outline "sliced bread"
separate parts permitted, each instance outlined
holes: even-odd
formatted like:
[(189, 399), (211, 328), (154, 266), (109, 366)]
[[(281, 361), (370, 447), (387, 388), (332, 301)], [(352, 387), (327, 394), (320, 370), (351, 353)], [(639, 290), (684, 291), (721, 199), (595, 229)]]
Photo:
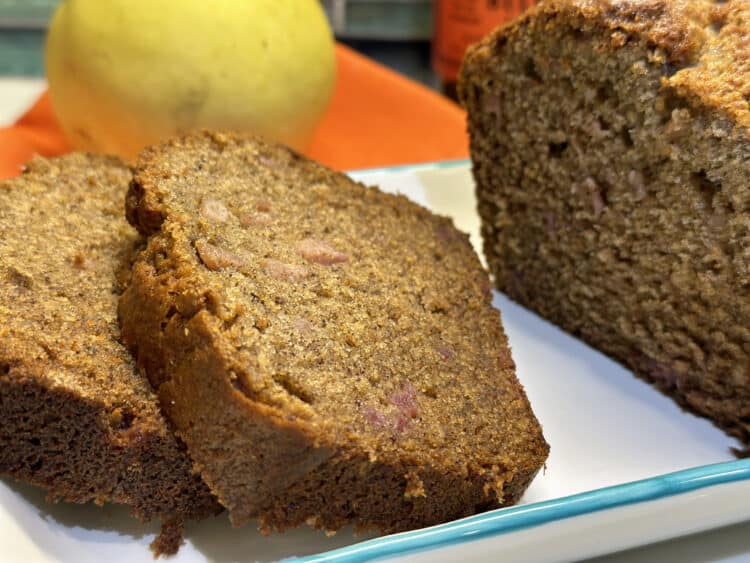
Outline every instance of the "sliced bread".
[(516, 502), (547, 457), (548, 447), (517, 376), (497, 310), (492, 307), (487, 275), (465, 236), (448, 221), (404, 199), (368, 188), (282, 147), (253, 139), (208, 133), (175, 140), (142, 153), (128, 197), (128, 218), (150, 241), (135, 263), (131, 283), (119, 302), (123, 336), (158, 390), (163, 409), (188, 447), (198, 470), (238, 525), (257, 517), (262, 531), (281, 530), (304, 523), (331, 531), (348, 524), (390, 532), (433, 524)]
[(161, 519), (165, 525), (154, 546), (157, 552), (173, 553), (180, 544), (183, 520), (214, 514), (220, 508), (198, 476), (193, 474), (188, 456), (167, 425), (147, 379), (139, 373), (127, 349), (120, 343), (116, 312), (118, 295), (129, 272), (129, 260), (139, 236), (126, 222), (122, 212), (131, 171), (115, 159), (77, 154), (55, 159), (35, 158), (21, 177), (0, 182), (0, 423), (0, 473), (46, 488), (51, 498), (75, 502), (112, 502), (131, 506), (133, 515), (143, 520)]

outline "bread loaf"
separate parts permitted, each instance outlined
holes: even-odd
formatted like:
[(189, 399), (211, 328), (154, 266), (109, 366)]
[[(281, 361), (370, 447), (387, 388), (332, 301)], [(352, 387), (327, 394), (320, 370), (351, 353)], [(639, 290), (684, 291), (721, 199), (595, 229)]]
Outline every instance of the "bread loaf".
[(725, 2), (662, 0), (626, 1), (548, 0), (474, 46), (466, 56), (458, 89), (468, 113), (472, 156), (486, 256), (497, 286), (517, 301), (617, 359), (691, 411), (708, 418), (746, 444), (750, 441), (750, 150), (748, 96), (750, 92), (750, 3), (734, 0)]

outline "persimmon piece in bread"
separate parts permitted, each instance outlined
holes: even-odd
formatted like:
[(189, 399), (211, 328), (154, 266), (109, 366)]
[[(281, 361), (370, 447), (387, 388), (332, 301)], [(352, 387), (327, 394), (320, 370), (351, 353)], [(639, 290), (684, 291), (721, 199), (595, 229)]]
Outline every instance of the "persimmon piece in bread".
[(491, 35), (472, 48), (465, 59), (459, 89), (468, 112), (472, 156), (486, 256), (499, 288), (524, 305), (614, 357), (693, 412), (707, 417), (733, 436), (750, 444), (750, 112), (747, 105), (750, 88), (750, 3), (743, 1), (617, 1), (551, 0), (539, 5), (525, 16)]
[(116, 159), (76, 154), (50, 160), (35, 158), (21, 177), (0, 182), (0, 462), (0, 473), (46, 488), (51, 498), (77, 502), (112, 502), (131, 506), (134, 516), (144, 520), (159, 518), (167, 525), (154, 546), (157, 552), (172, 553), (179, 547), (183, 520), (208, 516), (220, 508), (198, 476), (193, 474), (189, 457), (169, 429), (148, 380), (137, 371), (128, 351), (118, 340), (117, 297), (129, 267), (128, 258), (137, 242), (137, 234), (125, 221), (122, 210), (131, 171)]
[(256, 517), (264, 531), (306, 524), (332, 531), (348, 524), (390, 532), (437, 523), (515, 502), (545, 461), (549, 449), (515, 372), (498, 311), (491, 306), (488, 279), (466, 237), (449, 222), (404, 199), (365, 187), (287, 149), (258, 140), (208, 133), (172, 141), (142, 153), (127, 200), (128, 219), (151, 239), (135, 263), (131, 283), (119, 302), (123, 335), (156, 386), (163, 407), (204, 478), (237, 525)]

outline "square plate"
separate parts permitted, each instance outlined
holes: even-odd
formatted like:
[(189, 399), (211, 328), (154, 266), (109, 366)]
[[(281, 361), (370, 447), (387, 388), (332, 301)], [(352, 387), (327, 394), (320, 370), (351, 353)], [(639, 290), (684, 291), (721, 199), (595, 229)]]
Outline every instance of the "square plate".
[[(546, 470), (535, 479), (518, 506), (497, 510), (431, 528), (368, 540), (345, 529), (332, 538), (306, 528), (263, 538), (251, 526), (233, 530), (224, 515), (187, 526), (186, 543), (172, 562), (228, 561), (270, 561), (296, 557), (295, 561), (362, 561), (374, 558), (400, 559), (407, 554), (410, 561), (454, 561), (461, 558), (473, 561), (558, 561), (580, 559), (750, 519), (750, 459), (735, 460), (730, 449), (740, 445), (706, 421), (681, 411), (677, 405), (617, 364), (496, 292), (494, 303), (501, 310), (520, 378), (552, 448)], [(0, 481), (0, 542), (5, 556), (15, 561), (150, 561), (148, 546), (158, 526), (144, 527), (133, 521), (123, 507), (47, 505), (42, 491), (7, 479)], [(469, 163), (464, 161), (352, 172), (354, 178), (404, 195), (442, 215), (449, 215), (479, 250), (479, 228)]]

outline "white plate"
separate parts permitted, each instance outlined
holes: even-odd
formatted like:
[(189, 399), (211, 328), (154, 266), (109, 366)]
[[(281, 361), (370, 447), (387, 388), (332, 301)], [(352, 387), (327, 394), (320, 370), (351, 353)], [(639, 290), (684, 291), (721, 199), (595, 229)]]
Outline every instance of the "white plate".
[[(453, 561), (461, 558), (472, 561), (561, 561), (580, 559), (750, 519), (750, 459), (735, 461), (729, 448), (739, 445), (706, 421), (682, 412), (674, 403), (612, 361), (496, 293), (495, 304), (501, 309), (519, 375), (552, 448), (546, 471), (537, 477), (517, 507), (490, 512), (441, 526), (363, 542), (347, 530), (331, 538), (307, 528), (263, 538), (251, 526), (233, 530), (224, 515), (188, 526), (187, 541), (174, 562), (231, 561), (270, 561), (296, 556), (298, 561), (362, 561), (374, 558), (405, 558), (416, 561)], [(151, 561), (148, 546), (157, 527), (144, 528), (130, 519), (122, 507), (46, 505), (42, 491), (6, 480), (0, 482), (0, 561)], [(351, 173), (359, 180), (405, 194), (439, 213), (452, 216), (460, 229), (469, 232), (475, 245), (479, 249), (478, 228), (469, 164), (458, 162)]]

